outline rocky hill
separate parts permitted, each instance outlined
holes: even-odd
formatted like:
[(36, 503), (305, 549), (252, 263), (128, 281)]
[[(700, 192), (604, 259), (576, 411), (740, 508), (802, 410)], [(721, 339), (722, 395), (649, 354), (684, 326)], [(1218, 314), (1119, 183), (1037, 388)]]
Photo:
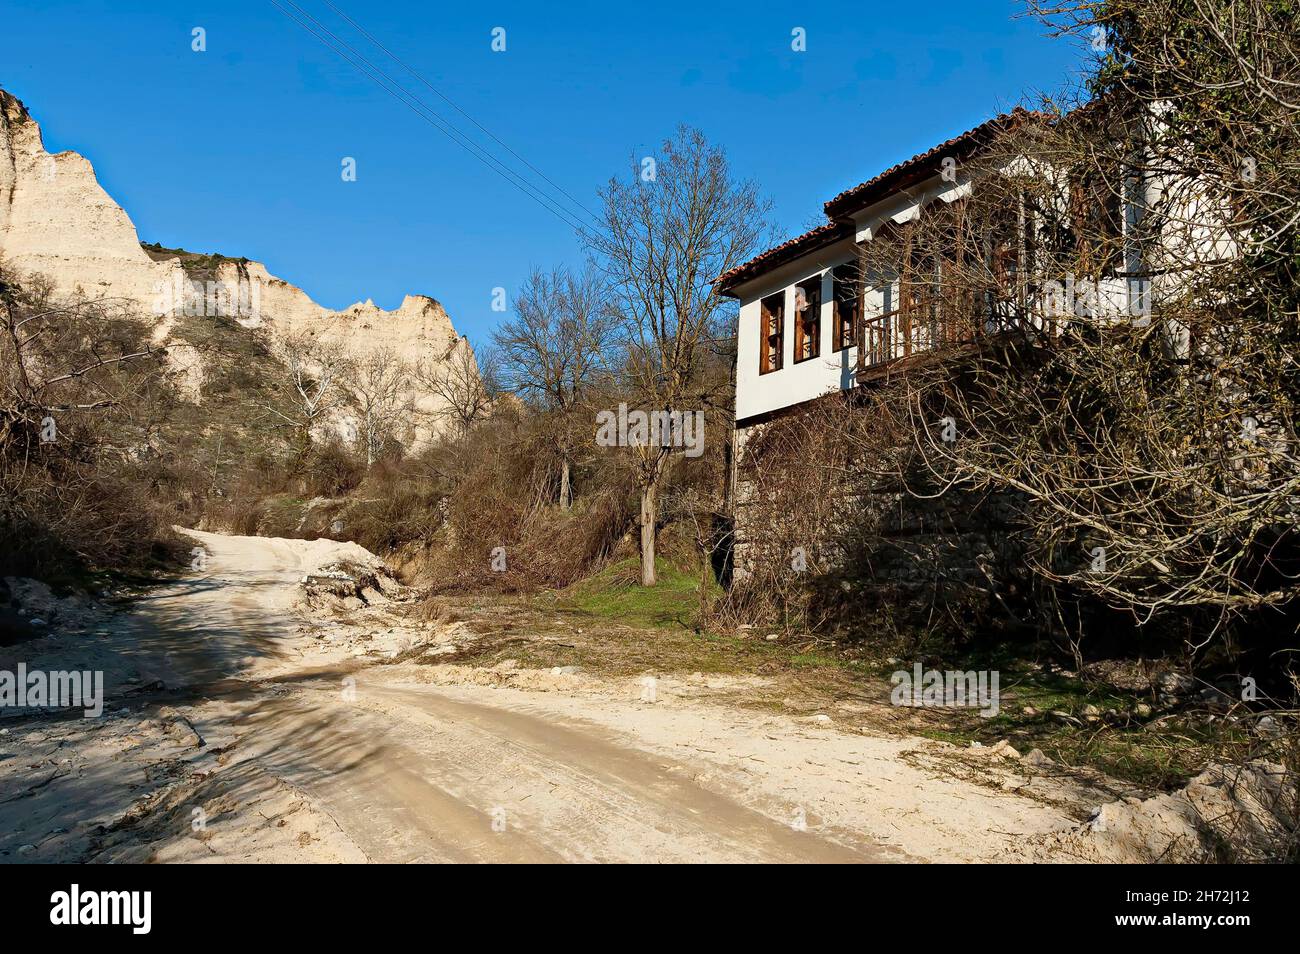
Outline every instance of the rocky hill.
[[(322, 307), (296, 286), (269, 273), (261, 263), (219, 255), (197, 255), (177, 249), (143, 246), (127, 213), (100, 186), (88, 159), (72, 151), (50, 154), (44, 147), (40, 127), (20, 100), (0, 88), (0, 257), (20, 272), (45, 274), (60, 292), (113, 301), (154, 324), (153, 338), (158, 344), (175, 342), (177, 321), (186, 315), (219, 313), (235, 318), (242, 331), (281, 342), (300, 333), (336, 342), (357, 359), (378, 351), (391, 351), (411, 365), (446, 360), (458, 349), (469, 349), (440, 303), (426, 296), (408, 295), (397, 309), (387, 312), (368, 300), (338, 311)], [(177, 367), (185, 372), (187, 390), (196, 401), (202, 400), (203, 356), (176, 349)], [(409, 397), (422, 410), (434, 410), (436, 398), (414, 391)], [(422, 417), (412, 441), (420, 444), (432, 433)]]

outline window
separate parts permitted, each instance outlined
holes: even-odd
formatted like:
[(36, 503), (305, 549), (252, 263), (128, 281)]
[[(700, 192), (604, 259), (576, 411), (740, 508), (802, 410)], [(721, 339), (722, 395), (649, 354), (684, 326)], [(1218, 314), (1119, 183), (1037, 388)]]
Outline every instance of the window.
[(783, 358), (784, 324), (784, 291), (761, 299), (760, 308), (761, 337), (760, 346), (760, 373), (767, 373), (781, 369)]
[(833, 271), (833, 293), (834, 311), (833, 334), (833, 352), (841, 351), (853, 345), (855, 332), (861, 313), (862, 301), (860, 284), (858, 280), (858, 267), (852, 263), (839, 266)]
[(1103, 163), (1100, 168), (1088, 167), (1075, 174), (1070, 185), (1071, 212), (1078, 271), (1084, 275), (1097, 276), (1108, 274), (1122, 266), (1124, 205), (1123, 196), (1125, 186), (1123, 176), (1116, 163)]
[(799, 283), (795, 286), (795, 310), (796, 314), (794, 359), (795, 363), (815, 358), (820, 355), (821, 275)]

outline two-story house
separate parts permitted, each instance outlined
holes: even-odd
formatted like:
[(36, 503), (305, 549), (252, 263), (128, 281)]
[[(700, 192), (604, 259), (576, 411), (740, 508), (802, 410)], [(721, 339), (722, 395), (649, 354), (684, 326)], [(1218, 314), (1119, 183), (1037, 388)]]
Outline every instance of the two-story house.
[(778, 414), (834, 391), (851, 389), (870, 372), (928, 347), (931, 328), (913, 318), (901, 298), (903, 275), (863, 275), (861, 248), (884, 228), (908, 222), (933, 203), (955, 203), (968, 195), (971, 187), (967, 163), (1006, 130), (1037, 116), (1021, 109), (990, 120), (837, 195), (823, 205), (828, 222), (765, 252), (718, 277), (717, 284), (724, 294), (739, 300), (735, 411), (742, 444), (746, 430)]
[[(721, 292), (739, 301), (735, 382), (736, 459), (743, 462), (746, 442), (764, 424), (832, 393), (868, 386), (939, 344), (985, 333), (996, 323), (999, 306), (1009, 304), (1020, 320), (1052, 310), (1041, 282), (1031, 288), (1014, 250), (1008, 270), (1022, 283), (1018, 302), (989, 302), (982, 319), (971, 321), (969, 308), (960, 328), (946, 322), (942, 293), (935, 294), (904, 262), (868, 264), (870, 243), (889, 248), (886, 238), (905, 233), (911, 223), (945, 208), (960, 211), (992, 164), (1005, 177), (1043, 176), (1043, 162), (1001, 148), (1018, 135), (1060, 120), (1019, 108), (980, 124), (833, 197), (824, 204), (826, 223), (764, 252), (716, 279)], [(1134, 257), (1140, 244), (1138, 229), (1145, 185), (1122, 183), (1099, 191), (1092, 206), (1113, 227), (1118, 253), (1093, 285), (1092, 315), (1138, 315), (1150, 310), (1150, 283), (1130, 277), (1142, 272)], [(1012, 245), (1032, 235), (1043, 223), (1027, 221), (1023, 207), (1010, 230)], [(1067, 204), (1074, 183), (1063, 186), (1062, 201)], [(739, 476), (738, 492), (744, 497), (745, 477)], [(938, 267), (932, 256), (923, 269)], [(743, 539), (746, 528), (737, 525), (738, 538)]]

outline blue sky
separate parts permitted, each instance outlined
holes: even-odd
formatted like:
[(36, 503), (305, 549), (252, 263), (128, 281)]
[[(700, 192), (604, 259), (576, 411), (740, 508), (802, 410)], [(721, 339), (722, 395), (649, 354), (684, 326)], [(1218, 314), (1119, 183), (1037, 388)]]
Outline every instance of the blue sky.
[[(43, 126), (47, 148), (85, 153), (109, 193), (127, 209), (144, 241), (254, 258), (331, 308), (370, 298), (391, 309), (410, 291), (443, 301), (459, 330), (481, 341), (503, 316), (490, 308), (495, 286), (512, 291), (531, 267), (581, 260), (574, 232), (323, 46), (266, 0), (161, 4), (131, 0), (6, 0), (5, 29), (0, 36), (0, 85), (23, 99)], [(459, 3), (331, 1), (470, 115), (587, 207), (595, 209), (595, 190), (634, 156), (650, 155), (680, 121), (696, 125), (726, 147), (738, 173), (756, 179), (774, 202), (774, 223), (784, 236), (804, 230), (826, 198), (1040, 91), (1058, 89), (1080, 68), (1079, 50), (1018, 14), (1016, 0), (809, 3)], [(335, 16), (324, 0), (295, 0), (378, 66), (504, 158), (519, 163)], [(356, 158), (357, 181), (341, 180), (342, 157)], [(505, 28), (506, 52), (492, 52), (492, 29)], [(191, 50), (193, 28), (206, 30), (206, 53)], [(806, 52), (791, 50), (793, 28), (806, 30)]]

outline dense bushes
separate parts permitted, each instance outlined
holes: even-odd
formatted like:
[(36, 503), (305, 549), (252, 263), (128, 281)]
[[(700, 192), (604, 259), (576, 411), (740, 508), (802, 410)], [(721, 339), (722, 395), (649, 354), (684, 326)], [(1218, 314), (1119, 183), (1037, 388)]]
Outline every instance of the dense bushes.
[(20, 286), (15, 275), (0, 267), (0, 539), (0, 573), (68, 581), (95, 570), (143, 571), (156, 565), (180, 545), (170, 530), (172, 512), (158, 488), (171, 481), (172, 453), (160, 435), (177, 402), (164, 356), (150, 347), (145, 327), (106, 306), (56, 300), (47, 283), (35, 278)]
[[(614, 558), (636, 553), (637, 490), (635, 473), (622, 449), (567, 444), (562, 452), (554, 440), (554, 421), (542, 410), (504, 399), (492, 413), (462, 434), (450, 434), (400, 459), (379, 460), (367, 470), (360, 450), (336, 442), (316, 445), (307, 457), (273, 443), (232, 477), (220, 494), (208, 494), (200, 504), (206, 525), (239, 533), (354, 540), (406, 571), (412, 578), (437, 588), (517, 591), (564, 587), (595, 572)], [(696, 459), (679, 458), (667, 474), (660, 525), (677, 529), (666, 536), (673, 559), (696, 567), (712, 542), (709, 532), (718, 513), (728, 432), (725, 419), (714, 421), (707, 453)], [(563, 453), (569, 456), (571, 506), (561, 505)]]
[[(937, 388), (935, 381), (962, 382), (965, 395), (996, 385), (986, 367), (976, 388), (966, 373), (979, 355), (936, 353), (928, 368), (851, 396), (835, 396), (753, 430), (745, 443), (737, 504), (737, 574), (740, 582), (718, 607), (728, 621), (761, 622), (895, 650), (897, 655), (1004, 652), (1025, 656), (1056, 656), (1081, 670), (1089, 659), (1175, 657), (1205, 673), (1252, 674), (1262, 688), (1282, 699), (1295, 693), (1291, 651), (1300, 615), (1293, 599), (1208, 613), (1201, 606), (1170, 603), (1153, 613), (1076, 580), (1072, 568), (1093, 552), (1095, 537), (1060, 555), (1055, 566), (1041, 560), (1044, 536), (1062, 526), (1056, 502), (1025, 491), (1050, 471), (1050, 460), (1020, 481), (977, 480), (950, 462), (979, 452), (981, 446), (937, 449), (925, 439), (925, 423), (953, 415), (972, 445), (977, 440), (1052, 452), (1048, 439), (1023, 426), (986, 427), (979, 433), (951, 403), (951, 387)], [(1276, 537), (1265, 564), (1278, 571), (1297, 559), (1288, 541)], [(1183, 454), (1214, 456), (1214, 435), (1194, 442), (1190, 428), (1181, 444)], [(1171, 529), (1168, 509), (1159, 527), (1125, 527), (1135, 538), (1153, 541)], [(1235, 583), (1259, 591), (1258, 562), (1242, 562)], [(1017, 381), (1032, 368), (1007, 364), (998, 375)], [(1036, 394), (1039, 402), (1052, 400), (1040, 376)], [(1109, 488), (1118, 493), (1119, 468), (1111, 466)], [(1127, 520), (1142, 514), (1136, 503), (1121, 512)], [(1093, 406), (1104, 413), (1103, 392), (1091, 396)], [(1148, 458), (1133, 450), (1134, 470)], [(1070, 387), (1081, 388), (1086, 379), (1075, 373)], [(1083, 435), (1072, 436), (1076, 449), (1087, 446)], [(1189, 522), (1183, 534), (1189, 539), (1199, 530)], [(998, 406), (991, 399), (978, 402), (981, 409)], [(1109, 528), (1099, 519), (1093, 534)], [(1098, 557), (1097, 574), (1108, 569)]]

